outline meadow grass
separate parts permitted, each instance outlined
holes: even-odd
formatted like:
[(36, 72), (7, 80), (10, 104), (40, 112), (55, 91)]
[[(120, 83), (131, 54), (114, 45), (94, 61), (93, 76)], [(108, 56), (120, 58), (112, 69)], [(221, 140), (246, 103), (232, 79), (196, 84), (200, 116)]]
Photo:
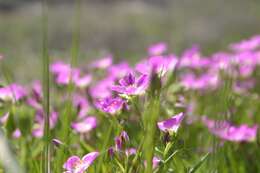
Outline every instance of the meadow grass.
[[(259, 84), (259, 64), (255, 63), (249, 77), (233, 75), (233, 70), (237, 70), (238, 63), (233, 68), (233, 62), (228, 62), (229, 68), (217, 67), (217, 75), (220, 83), (211, 82), (212, 78), (206, 78), (202, 85), (196, 86), (196, 80), (192, 81), (190, 87), (184, 84), (183, 74), (192, 74), (192, 70), (198, 76), (210, 73), (216, 64), (215, 59), (204, 70), (201, 66), (203, 60), (195, 67), (181, 67), (181, 61), (186, 57), (182, 54), (178, 58), (162, 53), (163, 58), (158, 55), (148, 55), (149, 62), (155, 62), (155, 64), (141, 64), (144, 71), (149, 67), (148, 73), (137, 75), (137, 69), (133, 75), (131, 70), (120, 76), (120, 72), (125, 71), (127, 67), (119, 67), (110, 77), (109, 73), (116, 64), (110, 63), (110, 58), (99, 59), (92, 64), (78, 64), (80, 36), (81, 6), (81, 0), (75, 2), (75, 20), (71, 49), (71, 58), (69, 63), (58, 64), (65, 84), (57, 80), (57, 74), (52, 75), (54, 67), (51, 62), (48, 47), (48, 7), (47, 0), (43, 0), (42, 9), (42, 92), (35, 89), (30, 89), (30, 93), (25, 94), (15, 87), (11, 87), (11, 94), (8, 98), (1, 96), (1, 119), (8, 112), (7, 120), (1, 120), (1, 130), (7, 139), (13, 155), (8, 152), (1, 157), (0, 171), (13, 172), (23, 172), (46, 173), (67, 171), (71, 173), (95, 172), (102, 173), (119, 172), (126, 173), (143, 172), (147, 173), (158, 172), (173, 172), (184, 173), (207, 172), (236, 173), (259, 172), (260, 153), (259, 149), (259, 136), (243, 125), (258, 125), (260, 121)], [(244, 92), (237, 92), (234, 87), (237, 81), (242, 82), (247, 79), (256, 79), (252, 88), (241, 88)], [(6, 82), (2, 88), (15, 82), (10, 79), (9, 70), (2, 68)], [(91, 82), (82, 87), (84, 83), (82, 73), (91, 74)], [(86, 123), (85, 119), (92, 116), (96, 119), (95, 123)], [(2, 158), (14, 157), (11, 163), (4, 163)], [(30, 98), (36, 100), (37, 104), (33, 106), (28, 102)], [(53, 115), (54, 110), (60, 114), (55, 122)], [(35, 135), (35, 130), (43, 130), (43, 134), (39, 136)], [(95, 152), (99, 153), (84, 160), (84, 157)], [(84, 124), (78, 128), (72, 125), (79, 122)], [(78, 156), (76, 161), (68, 160), (72, 156)], [(109, 83), (114, 74), (113, 86), (104, 82)], [(172, 60), (177, 60), (175, 66), (171, 68)], [(80, 115), (84, 108), (88, 109), (86, 114)], [(79, 68), (80, 76), (73, 77)], [(0, 90), (3, 96), (8, 90)], [(95, 94), (102, 94), (102, 98), (96, 97)], [(16, 158), (22, 168), (16, 165)], [(43, 120), (38, 117), (42, 112)], [(251, 53), (258, 56), (257, 52), (252, 51)], [(235, 131), (227, 133), (231, 128)], [(82, 98), (74, 99), (75, 95)], [(161, 121), (163, 127), (158, 126)], [(226, 122), (228, 127), (222, 126)], [(133, 154), (129, 154), (132, 147)], [(102, 81), (101, 86), (96, 86)], [(205, 116), (209, 119), (206, 123)], [(91, 128), (82, 132), (87, 127)], [(18, 97), (20, 93), (24, 96)], [(210, 120), (215, 120), (212, 124)], [(1, 142), (5, 140), (1, 138)]]

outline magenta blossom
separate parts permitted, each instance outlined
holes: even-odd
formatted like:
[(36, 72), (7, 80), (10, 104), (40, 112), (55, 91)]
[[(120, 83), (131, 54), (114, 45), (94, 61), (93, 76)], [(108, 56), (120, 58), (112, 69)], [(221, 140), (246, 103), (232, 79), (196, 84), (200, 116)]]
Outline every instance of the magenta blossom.
[(99, 81), (93, 86), (90, 89), (90, 95), (95, 99), (101, 99), (109, 97), (113, 96), (112, 95), (111, 87), (114, 85), (114, 77), (107, 77)]
[(243, 51), (253, 50), (260, 47), (260, 35), (255, 35), (257, 36), (254, 36), (246, 40), (242, 40), (241, 42), (231, 44), (230, 47), (232, 50), (240, 52)]
[(182, 113), (180, 113), (176, 115), (171, 117), (172, 118), (157, 123), (159, 129), (164, 132), (175, 133), (177, 133), (178, 128), (179, 128), (182, 121), (184, 117), (184, 114)]
[(88, 102), (86, 98), (84, 96), (77, 94), (76, 93), (73, 97), (73, 105), (77, 110), (79, 118), (84, 117), (86, 116), (89, 111), (90, 107)]
[(106, 113), (108, 113), (112, 115), (116, 114), (116, 113), (122, 109), (125, 102), (125, 101), (118, 97), (114, 98), (109, 97), (104, 99), (99, 100), (96, 104), (96, 107), (100, 110)]
[(135, 155), (137, 151), (136, 148), (127, 148), (125, 151), (126, 156), (128, 156), (128, 157), (132, 155)]
[(135, 68), (136, 70), (142, 74), (150, 75), (153, 71), (154, 72), (160, 75), (160, 76), (164, 76), (166, 73), (168, 71), (175, 67), (177, 60), (175, 56), (171, 55), (169, 56), (153, 56), (148, 59), (143, 60), (136, 65)]
[(84, 173), (88, 168), (94, 161), (98, 156), (99, 154), (99, 152), (92, 152), (86, 155), (81, 159), (77, 156), (73, 156), (69, 157), (67, 161), (64, 163), (63, 167), (66, 171), (63, 172), (66, 173)]
[(118, 64), (115, 64), (109, 67), (108, 69), (108, 73), (111, 78), (116, 79), (124, 77), (124, 76), (133, 71), (127, 62), (122, 62)]
[(208, 127), (208, 128), (210, 132), (224, 140), (238, 142), (251, 142), (255, 140), (256, 138), (257, 133), (258, 125), (254, 125), (253, 127), (249, 127), (248, 125), (244, 124), (237, 126), (231, 125), (229, 122), (225, 121), (216, 121), (208, 119), (205, 116), (203, 119), (204, 124)]
[[(43, 110), (37, 110), (35, 118), (35, 123), (33, 127), (32, 134), (33, 136), (37, 138), (41, 138), (43, 136), (44, 132), (44, 115)], [(55, 126), (58, 120), (58, 113), (54, 111), (50, 113), (50, 120), (49, 118), (50, 125), (50, 129), (53, 129)]]
[(126, 131), (122, 131), (119, 136), (118, 136), (114, 139), (115, 141), (115, 147), (117, 151), (121, 150), (122, 149), (124, 144), (129, 141), (129, 137)]
[(0, 100), (7, 101), (11, 101), (13, 102), (18, 101), (25, 97), (27, 93), (27, 91), (20, 85), (14, 83), (12, 84), (11, 84), (5, 87), (1, 88), (0, 89)]
[(99, 59), (93, 62), (90, 66), (90, 67), (100, 69), (105, 69), (112, 65), (113, 61), (113, 57), (110, 55), (108, 56), (107, 56), (101, 59)]
[(149, 47), (148, 50), (149, 55), (153, 56), (156, 55), (160, 55), (166, 52), (167, 50), (167, 44), (163, 42), (159, 42), (159, 43), (154, 44)]
[(90, 85), (90, 84), (92, 80), (92, 76), (89, 74), (85, 75), (83, 77), (77, 76), (74, 77), (73, 81), (77, 87), (81, 88), (85, 88)]
[(191, 74), (187, 74), (183, 76), (182, 75), (181, 83), (185, 88), (186, 89), (197, 90), (214, 89), (219, 85), (219, 78), (218, 74), (211, 74), (207, 73), (197, 77), (197, 76), (193, 75), (195, 74), (189, 73)]
[(125, 77), (118, 81), (120, 85), (116, 85), (110, 88), (112, 89), (112, 90), (122, 94), (131, 95), (139, 95), (144, 94), (147, 88), (148, 88), (149, 82), (149, 77), (146, 75), (141, 75), (137, 80), (135, 77), (132, 73), (127, 74)]
[[(158, 164), (162, 161), (161, 160), (159, 157), (155, 156), (154, 156), (152, 160), (152, 168), (155, 169), (160, 165)], [(147, 161), (144, 162), (145, 168), (147, 165)]]
[(59, 85), (67, 85), (72, 81), (79, 78), (80, 72), (80, 70), (75, 68), (72, 68), (70, 65), (60, 61), (56, 61), (58, 62), (53, 63), (50, 68), (51, 72), (54, 74), (55, 78), (55, 82)]
[(96, 128), (97, 124), (97, 120), (96, 117), (90, 116), (88, 116), (86, 117), (82, 120), (78, 122), (73, 122), (71, 126), (76, 132), (81, 133), (86, 133), (90, 131), (95, 128)]

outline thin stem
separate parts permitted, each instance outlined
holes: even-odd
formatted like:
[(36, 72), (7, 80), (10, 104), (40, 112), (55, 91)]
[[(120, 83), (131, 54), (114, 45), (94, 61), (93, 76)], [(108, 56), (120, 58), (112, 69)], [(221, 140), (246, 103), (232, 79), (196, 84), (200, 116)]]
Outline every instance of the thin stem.
[(47, 6), (47, 0), (42, 0), (42, 50), (43, 70), (43, 96), (44, 94), (43, 104), (45, 116), (44, 117), (44, 143), (45, 141), (44, 149), (43, 172), (48, 173), (50, 173), (50, 133), (49, 116), (50, 94), (49, 96), (50, 91), (49, 74), (49, 64), (48, 45), (48, 40), (47, 36), (48, 30), (48, 25)]

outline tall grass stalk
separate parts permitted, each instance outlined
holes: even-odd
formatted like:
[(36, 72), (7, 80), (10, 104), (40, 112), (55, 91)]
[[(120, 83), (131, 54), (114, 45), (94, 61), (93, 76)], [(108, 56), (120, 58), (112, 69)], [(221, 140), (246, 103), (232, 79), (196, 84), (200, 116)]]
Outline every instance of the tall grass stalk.
[(49, 111), (50, 101), (50, 91), (49, 72), (49, 64), (48, 45), (48, 23), (47, 0), (42, 0), (42, 55), (43, 75), (42, 83), (43, 85), (43, 94), (44, 98), (43, 98), (44, 118), (44, 137), (43, 137), (45, 145), (44, 144), (43, 171), (45, 173), (50, 173), (51, 169), (50, 162), (50, 128), (49, 115), (50, 109)]

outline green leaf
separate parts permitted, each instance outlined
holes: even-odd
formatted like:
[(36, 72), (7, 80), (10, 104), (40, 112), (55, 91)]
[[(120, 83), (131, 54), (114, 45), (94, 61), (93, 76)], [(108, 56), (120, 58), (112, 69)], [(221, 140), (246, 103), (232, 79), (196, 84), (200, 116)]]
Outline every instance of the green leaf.
[(201, 166), (206, 160), (208, 158), (209, 154), (208, 152), (207, 154), (202, 157), (201, 159), (194, 167), (190, 168), (189, 172), (187, 173), (195, 173)]
[(15, 129), (16, 129), (14, 117), (12, 112), (10, 112), (7, 120), (5, 128), (6, 128), (7, 134), (9, 136), (11, 136)]

